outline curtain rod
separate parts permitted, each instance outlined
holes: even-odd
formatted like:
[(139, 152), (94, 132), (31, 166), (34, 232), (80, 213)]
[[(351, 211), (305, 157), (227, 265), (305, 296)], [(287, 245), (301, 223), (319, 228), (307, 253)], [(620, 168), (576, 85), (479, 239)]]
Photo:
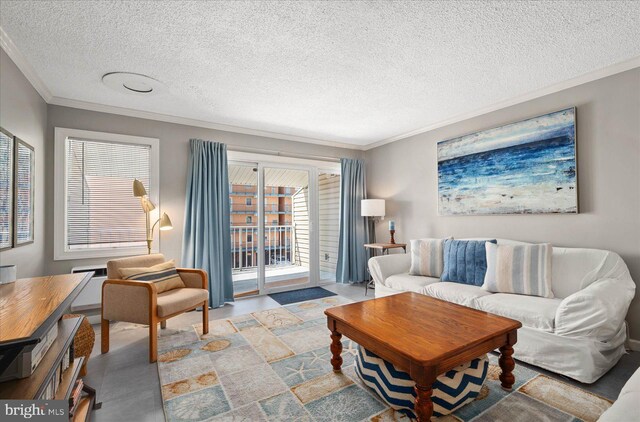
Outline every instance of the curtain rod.
[(234, 146), (228, 145), (228, 151), (253, 153), (269, 155), (292, 158), (309, 159), (321, 161), (334, 162), (340, 162), (340, 158), (324, 156), (313, 155), (307, 154), (295, 154), (266, 149), (262, 149), (249, 147)]

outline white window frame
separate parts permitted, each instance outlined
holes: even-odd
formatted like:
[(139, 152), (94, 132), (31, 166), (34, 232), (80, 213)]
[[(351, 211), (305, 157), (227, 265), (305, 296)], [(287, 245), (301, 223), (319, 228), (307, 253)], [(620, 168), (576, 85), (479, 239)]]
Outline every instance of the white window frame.
[[(54, 260), (63, 260), (97, 258), (104, 258), (142, 254), (147, 254), (146, 244), (139, 247), (110, 247), (81, 250), (68, 250), (67, 245), (67, 223), (66, 219), (67, 211), (66, 172), (67, 168), (66, 139), (71, 138), (76, 138), (106, 142), (125, 144), (147, 145), (151, 147), (150, 156), (150, 188), (148, 193), (149, 197), (156, 205), (156, 209), (151, 212), (151, 220), (155, 222), (160, 214), (161, 216), (159, 198), (159, 139), (110, 133), (55, 127), (54, 132), (55, 145), (54, 154)], [(159, 252), (160, 242), (158, 231), (155, 232), (152, 252)]]

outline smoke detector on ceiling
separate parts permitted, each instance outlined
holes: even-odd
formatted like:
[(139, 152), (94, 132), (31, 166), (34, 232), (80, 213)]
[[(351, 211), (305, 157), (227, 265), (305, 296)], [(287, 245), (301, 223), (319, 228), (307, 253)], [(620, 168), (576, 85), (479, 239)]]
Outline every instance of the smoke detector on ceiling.
[(111, 72), (106, 74), (102, 78), (102, 82), (109, 87), (119, 92), (128, 94), (149, 96), (148, 95), (156, 95), (164, 89), (164, 84), (157, 80), (145, 75), (127, 72)]

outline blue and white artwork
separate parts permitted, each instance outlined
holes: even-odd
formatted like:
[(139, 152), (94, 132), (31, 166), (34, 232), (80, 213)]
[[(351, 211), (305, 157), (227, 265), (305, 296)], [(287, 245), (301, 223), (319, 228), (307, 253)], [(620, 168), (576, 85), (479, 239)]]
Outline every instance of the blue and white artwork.
[(570, 108), (515, 123), (439, 142), (438, 147), (438, 186), (440, 215), (524, 214), (553, 213), (578, 213), (576, 163), (575, 108)]

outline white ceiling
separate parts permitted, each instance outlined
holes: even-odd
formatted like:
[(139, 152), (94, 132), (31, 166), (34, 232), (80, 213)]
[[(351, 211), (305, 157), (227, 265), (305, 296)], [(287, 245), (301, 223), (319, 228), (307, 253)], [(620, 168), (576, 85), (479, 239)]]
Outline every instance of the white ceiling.
[[(285, 2), (243, 1), (222, 2), (20, 1), (1, 1), (0, 26), (50, 93), (54, 103), (72, 104), (69, 99), (287, 135), (360, 147), (413, 133), (548, 87), (640, 56), (640, 1), (491, 2), (485, 1), (378, 2), (312, 1)], [(101, 83), (103, 73), (125, 71), (145, 74), (164, 82), (167, 92), (145, 98), (113, 91)]]

